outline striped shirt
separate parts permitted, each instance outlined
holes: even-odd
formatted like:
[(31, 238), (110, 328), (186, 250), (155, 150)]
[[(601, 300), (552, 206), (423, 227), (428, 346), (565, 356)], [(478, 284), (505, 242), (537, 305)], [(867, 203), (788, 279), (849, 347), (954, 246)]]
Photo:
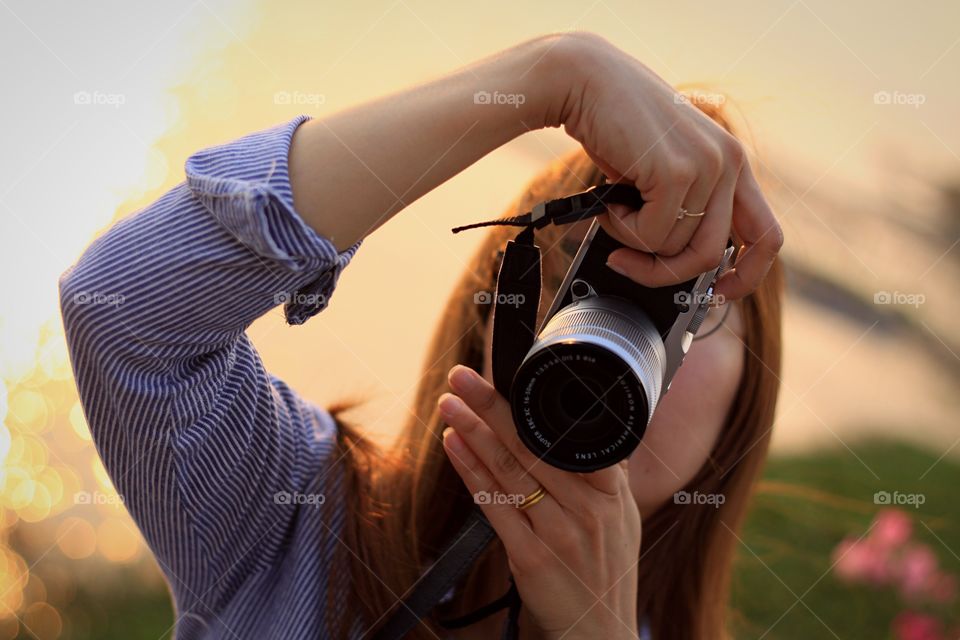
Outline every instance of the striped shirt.
[[(331, 473), (336, 425), (327, 411), (309, 403), (268, 372), (244, 331), (254, 320), (282, 302), (289, 323), (301, 324), (326, 306), (340, 274), (360, 244), (339, 253), (328, 239), (317, 234), (294, 212), (287, 160), (291, 136), (306, 117), (301, 116), (286, 124), (199, 152), (186, 160), (186, 179), (152, 204), (122, 220), (94, 242), (60, 280), (61, 306), (67, 342), (81, 401), (97, 449), (116, 488), (164, 572), (174, 599), (177, 638), (330, 638), (334, 622), (324, 615), (328, 577), (343, 521), (340, 478)], [(355, 622), (355, 636), (364, 630)]]
[[(60, 280), (61, 307), (68, 347), (82, 405), (98, 452), (115, 486), (166, 576), (174, 600), (177, 639), (312, 639), (332, 637), (335, 622), (325, 617), (328, 579), (344, 518), (340, 479), (332, 472), (336, 425), (329, 412), (308, 402), (268, 372), (244, 331), (257, 318), (282, 302), (289, 323), (299, 325), (326, 307), (339, 276), (361, 243), (339, 253), (330, 241), (314, 232), (294, 211), (287, 161), (292, 134), (307, 117), (301, 116), (286, 124), (196, 153), (186, 161), (186, 179), (148, 207), (120, 221), (94, 242)], [(369, 629), (355, 617), (350, 637), (362, 637)], [(649, 629), (643, 621), (639, 637), (649, 640)]]

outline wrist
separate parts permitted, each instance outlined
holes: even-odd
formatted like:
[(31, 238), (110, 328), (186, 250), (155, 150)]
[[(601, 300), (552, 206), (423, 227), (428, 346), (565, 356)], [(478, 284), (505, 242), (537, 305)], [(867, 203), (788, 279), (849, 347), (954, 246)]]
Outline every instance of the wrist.
[(535, 95), (539, 96), (538, 113), (540, 127), (557, 127), (566, 125), (580, 117), (583, 105), (583, 99), (591, 80), (602, 64), (603, 49), (610, 47), (609, 42), (597, 35), (587, 32), (572, 32), (543, 36), (532, 42), (535, 50), (531, 52), (537, 62), (535, 66), (531, 66), (529, 74)]
[(578, 97), (584, 81), (578, 61), (582, 59), (591, 37), (587, 34), (549, 34), (526, 42), (515, 48), (511, 68), (511, 75), (518, 80), (517, 89), (524, 101), (519, 108), (519, 115), (529, 130), (560, 126), (566, 122), (572, 111), (578, 108)]

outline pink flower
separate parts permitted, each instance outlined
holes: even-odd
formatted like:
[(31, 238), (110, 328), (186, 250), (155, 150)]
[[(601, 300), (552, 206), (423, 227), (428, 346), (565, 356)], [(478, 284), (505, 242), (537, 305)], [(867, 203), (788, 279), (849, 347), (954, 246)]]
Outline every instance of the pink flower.
[(899, 509), (883, 509), (877, 514), (869, 537), (871, 541), (882, 548), (889, 549), (903, 545), (909, 540), (912, 534), (912, 522), (909, 516)]
[(899, 581), (900, 590), (905, 597), (915, 599), (933, 591), (940, 576), (937, 558), (929, 547), (918, 543), (907, 549), (904, 553), (900, 562)]
[(903, 611), (895, 618), (892, 624), (895, 635), (898, 640), (945, 640), (942, 623), (934, 617), (924, 614), (908, 611)]
[(842, 541), (837, 545), (832, 554), (833, 569), (840, 579), (853, 582), (861, 580), (865, 573), (866, 561), (866, 556), (863, 545), (853, 539), (848, 538)]
[(869, 582), (874, 584), (881, 585), (889, 583), (892, 572), (887, 551), (866, 541), (860, 540), (846, 539), (839, 544), (833, 552), (834, 570), (841, 579), (851, 582)]

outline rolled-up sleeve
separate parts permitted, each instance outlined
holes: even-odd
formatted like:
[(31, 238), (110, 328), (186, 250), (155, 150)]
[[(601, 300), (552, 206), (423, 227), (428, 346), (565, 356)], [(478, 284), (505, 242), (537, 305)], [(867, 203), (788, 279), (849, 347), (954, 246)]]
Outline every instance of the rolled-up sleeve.
[(324, 472), (335, 446), (336, 425), (327, 412), (307, 402), (267, 372), (244, 330), (257, 318), (282, 303), (289, 323), (301, 324), (327, 306), (340, 275), (360, 244), (341, 252), (306, 224), (294, 210), (287, 160), (291, 138), (305, 116), (289, 123), (196, 153), (186, 161), (186, 179), (154, 203), (119, 222), (95, 241), (60, 281), (63, 322), (81, 402), (99, 452), (114, 483), (179, 595), (224, 589), (248, 572), (271, 562), (281, 550), (297, 506), (275, 496), (301, 491)]

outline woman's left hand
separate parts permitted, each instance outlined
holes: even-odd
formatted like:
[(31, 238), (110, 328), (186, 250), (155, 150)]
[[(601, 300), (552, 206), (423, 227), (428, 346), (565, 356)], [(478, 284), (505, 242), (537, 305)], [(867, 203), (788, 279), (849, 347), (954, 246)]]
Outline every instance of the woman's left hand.
[[(565, 472), (537, 459), (518, 439), (508, 403), (485, 379), (467, 367), (459, 366), (450, 371), (449, 382), (454, 394), (443, 394), (437, 406), (449, 427), (444, 433), (444, 444), (448, 457), (503, 542), (513, 576), (525, 608), (542, 636), (549, 638), (636, 638), (638, 568), (642, 520), (628, 484), (626, 462), (591, 473)], [(525, 509), (519, 509), (518, 502), (543, 487), (547, 496)]]

